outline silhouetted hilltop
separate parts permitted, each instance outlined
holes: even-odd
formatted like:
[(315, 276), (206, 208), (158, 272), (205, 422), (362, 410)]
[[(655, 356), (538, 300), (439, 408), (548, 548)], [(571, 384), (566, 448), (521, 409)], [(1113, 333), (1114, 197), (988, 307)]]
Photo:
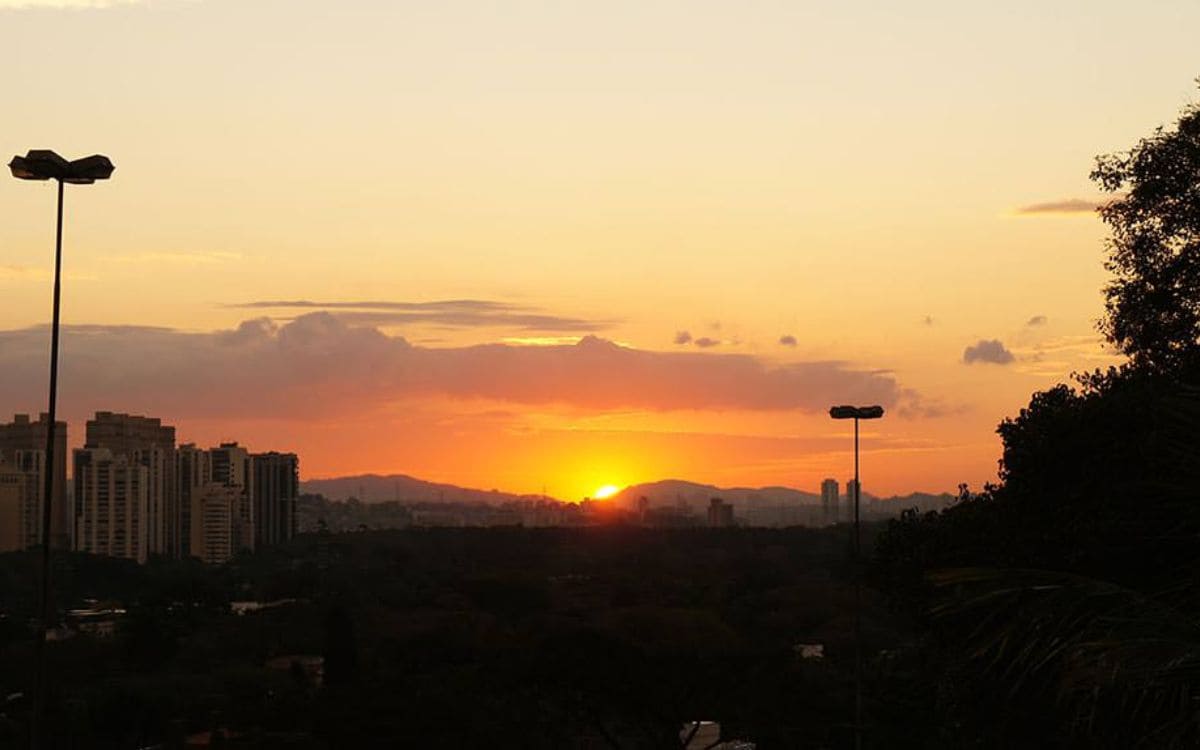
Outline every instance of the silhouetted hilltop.
[(460, 487), (455, 485), (430, 482), (401, 474), (383, 475), (366, 474), (354, 476), (312, 479), (301, 482), (302, 493), (320, 494), (331, 500), (345, 500), (354, 496), (363, 502), (382, 502), (396, 500), (403, 502), (430, 502), (499, 504), (512, 501), (543, 499), (536, 495), (522, 495), (504, 492)]
[[(354, 497), (363, 502), (382, 502), (396, 500), (407, 503), (428, 502), (500, 504), (513, 501), (540, 500), (544, 497), (462, 487), (451, 484), (430, 482), (402, 474), (383, 475), (366, 474), (308, 480), (301, 482), (301, 492), (320, 494), (331, 500), (340, 501)], [(739, 508), (820, 506), (820, 496), (815, 493), (782, 486), (726, 488), (682, 480), (670, 479), (630, 486), (615, 494), (610, 501), (623, 508), (635, 508), (639, 497), (647, 497), (653, 506), (677, 505), (681, 502), (696, 510), (707, 506), (711, 498), (719, 497)], [(941, 508), (953, 502), (954, 496), (947, 493), (935, 494), (918, 492), (883, 499), (864, 491), (863, 504), (874, 502), (901, 510), (912, 507), (927, 509)]]
[[(718, 497), (738, 507), (816, 506), (821, 504), (820, 494), (788, 487), (774, 486), (755, 488), (741, 487), (725, 488), (680, 480), (664, 480), (627, 487), (613, 497), (622, 507), (634, 507), (639, 497), (645, 497), (655, 506), (677, 504), (681, 501), (694, 508), (707, 506), (711, 498)], [(901, 496), (879, 497), (865, 491), (862, 496), (863, 503), (877, 503), (884, 507), (929, 509), (945, 507), (955, 501), (955, 496), (948, 493), (939, 494), (916, 492)], [(844, 499), (845, 486), (841, 484), (839, 497)]]
[(821, 496), (810, 492), (780, 486), (755, 488), (738, 487), (726, 488), (674, 479), (628, 486), (614, 496), (614, 500), (623, 507), (634, 507), (639, 497), (645, 497), (655, 506), (683, 503), (693, 508), (707, 506), (711, 498), (719, 497), (736, 506), (776, 506), (819, 505)]

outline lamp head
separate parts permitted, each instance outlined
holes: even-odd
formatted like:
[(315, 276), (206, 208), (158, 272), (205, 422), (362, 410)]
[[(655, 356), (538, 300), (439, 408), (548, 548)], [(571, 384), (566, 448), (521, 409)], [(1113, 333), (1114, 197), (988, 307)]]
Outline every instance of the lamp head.
[(80, 158), (69, 163), (69, 176), (62, 178), (67, 182), (78, 184), (89, 184), (99, 180), (108, 180), (115, 168), (111, 161), (105, 156), (97, 154), (91, 156)]
[(877, 419), (882, 417), (884, 413), (883, 407), (876, 405), (860, 407), (848, 405), (841, 405), (830, 408), (830, 417), (834, 419)]
[(114, 169), (112, 162), (106, 157), (98, 154), (68, 162), (54, 151), (38, 149), (29, 151), (24, 157), (14, 156), (9, 165), (12, 175), (18, 179), (43, 181), (53, 179), (72, 184), (90, 184), (96, 181), (109, 179)]

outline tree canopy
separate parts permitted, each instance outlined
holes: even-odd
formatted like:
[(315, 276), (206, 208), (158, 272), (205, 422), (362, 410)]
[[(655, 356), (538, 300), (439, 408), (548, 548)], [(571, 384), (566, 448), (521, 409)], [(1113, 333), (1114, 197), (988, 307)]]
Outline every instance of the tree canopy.
[(1117, 198), (1098, 209), (1111, 230), (1106, 266), (1115, 276), (1106, 288), (1106, 316), (1101, 325), (1103, 333), (1138, 365), (1164, 370), (1197, 353), (1200, 336), (1200, 104), (1187, 105), (1173, 128), (1160, 127), (1129, 150), (1099, 157), (1090, 178)]

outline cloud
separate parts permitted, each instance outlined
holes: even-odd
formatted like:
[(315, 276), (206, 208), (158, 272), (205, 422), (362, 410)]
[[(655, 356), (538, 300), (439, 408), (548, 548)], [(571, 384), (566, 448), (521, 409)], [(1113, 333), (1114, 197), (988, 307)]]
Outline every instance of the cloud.
[(926, 315), (922, 321), (925, 326), (932, 326), (935, 324), (935, 320), (931, 315)]
[(780, 337), (778, 341), (779, 344), (784, 346), (793, 347), (797, 346), (797, 338), (793, 335), (788, 334)]
[(616, 325), (616, 320), (594, 320), (550, 314), (538, 308), (488, 300), (463, 299), (422, 302), (378, 301), (319, 301), (299, 300), (258, 301), (230, 305), (234, 308), (279, 311), (325, 311), (348, 323), (367, 326), (425, 325), (448, 328), (504, 328), (525, 331), (559, 333), (594, 333)]
[[(522, 346), (499, 344), (437, 348), (421, 347), (371, 327), (353, 326), (327, 312), (315, 312), (280, 325), (267, 319), (248, 320), (233, 329), (198, 334), (166, 328), (91, 325), (63, 328), (61, 396), (64, 414), (74, 420), (100, 408), (182, 418), (280, 419), (370, 415), (377, 408), (407, 400), (433, 397), (524, 405), (563, 405), (585, 410), (795, 410), (818, 412), (835, 402), (896, 404), (902, 392), (894, 376), (867, 372), (833, 360), (773, 365), (750, 355), (638, 350), (589, 335), (570, 345)], [(0, 411), (32, 411), (44, 399), (46, 326), (0, 332), (0, 372), (5, 372), (5, 387), (0, 394)]]
[(692, 336), (690, 332), (685, 330), (682, 330), (677, 332), (672, 342), (677, 345), (686, 345), (692, 341)]
[(1012, 363), (1015, 359), (1014, 355), (1007, 349), (1001, 341), (995, 339), (991, 340), (981, 340), (977, 343), (964, 349), (963, 362), (967, 364), (972, 364), (978, 362), (1005, 365)]
[(902, 388), (895, 406), (895, 411), (900, 417), (911, 418), (921, 417), (928, 418), (939, 418), (958, 415), (968, 412), (969, 408), (965, 404), (959, 403), (949, 403), (939, 398), (928, 399), (914, 389), (908, 388)]
[(1044, 315), (1035, 315), (1026, 322), (1026, 326), (1031, 327), (1036, 327), (1045, 325), (1048, 321), (1048, 318)]
[(1021, 371), (1039, 375), (1062, 377), (1071, 371), (1084, 371), (1114, 365), (1124, 361), (1124, 357), (1102, 337), (1094, 334), (1064, 336), (1038, 343), (1030, 355), (1023, 358), (1018, 366)]
[(565, 345), (576, 344), (583, 338), (579, 336), (514, 336), (512, 337), (503, 337), (500, 343), (519, 346), (542, 346)]
[(722, 341), (708, 337), (701, 337), (694, 340), (694, 345), (701, 348), (712, 348), (720, 345)]
[(1111, 200), (1064, 199), (1060, 200), (1033, 204), (1020, 207), (1015, 210), (1018, 215), (1064, 215), (1093, 214), (1099, 209), (1107, 205)]

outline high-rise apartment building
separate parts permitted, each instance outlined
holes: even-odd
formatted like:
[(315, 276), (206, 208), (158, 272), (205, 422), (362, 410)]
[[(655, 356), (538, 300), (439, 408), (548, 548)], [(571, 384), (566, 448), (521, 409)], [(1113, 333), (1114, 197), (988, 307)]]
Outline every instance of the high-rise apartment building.
[(270, 452), (251, 455), (252, 492), (254, 513), (255, 547), (259, 548), (283, 543), (291, 539), (296, 533), (296, 502), (299, 494), (298, 457), (294, 454)]
[(175, 476), (175, 427), (161, 424), (161, 419), (102, 411), (96, 413), (94, 419), (87, 421), (85, 449), (107, 449), (114, 456), (125, 456), (129, 463), (146, 468), (145, 491), (147, 499), (145, 515), (140, 521), (147, 542), (147, 553), (177, 556), (181, 551), (180, 515)]
[[(142, 561), (155, 554), (197, 557), (209, 563), (225, 562), (242, 550), (281, 543), (291, 538), (296, 532), (296, 502), (299, 492), (297, 455), (273, 452), (253, 454), (234, 441), (206, 450), (189, 443), (175, 448), (175, 429), (154, 418), (99, 411), (88, 424), (86, 445), (75, 453), (75, 548), (96, 554), (128, 557)], [(36, 455), (16, 454), (32, 461)]]
[[(29, 516), (33, 521), (33, 537), (25, 537), (30, 546), (41, 542), (41, 510), (45, 488), (45, 454), (47, 431), (49, 424), (49, 415), (42, 413), (37, 421), (31, 421), (28, 414), (16, 414), (10, 424), (0, 424), (0, 456), (10, 467), (27, 474), (26, 499), (32, 497), (37, 506)], [(67, 424), (57, 421), (55, 435), (55, 456), (52, 485), (51, 543), (55, 548), (70, 549), (73, 526), (73, 513), (67, 501), (67, 463), (70, 459), (67, 450)]]
[(821, 499), (822, 515), (825, 523), (836, 523), (839, 519), (839, 485), (837, 479), (827, 478), (821, 483)]
[(148, 527), (150, 492), (150, 469), (128, 455), (115, 453), (107, 448), (85, 448), (76, 451), (74, 458), (74, 481), (77, 512), (77, 528), (75, 534), (75, 546), (79, 550), (93, 554), (127, 558), (144, 563), (151, 551), (151, 533)]
[(244, 495), (241, 487), (209, 483), (193, 492), (191, 499), (191, 515), (189, 549), (191, 555), (208, 564), (221, 564), (231, 559), (238, 550), (235, 538), (237, 534), (237, 519)]
[(254, 550), (256, 537), (254, 505), (252, 459), (248, 450), (235, 442), (228, 442), (209, 450), (211, 473), (211, 482), (222, 486), (239, 488), (241, 492), (234, 514), (233, 544), (235, 550)]
[(0, 552), (9, 552), (24, 549), (29, 546), (25, 530), (28, 524), (26, 509), (26, 487), (27, 479), (26, 474), (0, 461)]
[[(43, 511), (44, 504), (45, 450), (18, 450), (13, 452), (7, 461), (9, 468), (19, 472), (25, 477), (21, 505), (21, 526), (19, 530), (22, 549), (40, 545), (42, 537)], [(61, 547), (71, 536), (71, 532), (59, 532), (56, 543), (54, 533), (54, 519), (52, 515), (52, 542), (56, 548)], [(56, 464), (61, 462), (65, 465), (69, 457), (64, 455), (55, 459)], [(64, 512), (64, 508), (56, 505), (51, 511), (59, 515)], [(70, 502), (63, 502), (61, 506), (68, 506)], [(4, 463), (4, 458), (0, 456), (0, 463)], [(65, 508), (66, 513), (70, 512), (69, 508)]]
[(196, 523), (200, 522), (195, 506), (205, 486), (212, 482), (211, 454), (207, 450), (199, 449), (193, 442), (179, 446), (175, 454), (175, 467), (176, 493), (179, 511), (180, 545), (180, 557), (198, 556), (192, 549), (193, 517), (197, 518)]
[(247, 479), (250, 473), (250, 452), (236, 442), (227, 442), (209, 450), (212, 467), (212, 481), (228, 486), (237, 486), (245, 488), (250, 487)]
[[(846, 482), (845, 507), (845, 517), (849, 520), (854, 520), (855, 497), (856, 489), (860, 494), (861, 492), (861, 487), (856, 487), (856, 480), (851, 479)], [(861, 503), (861, 493), (858, 499)]]

